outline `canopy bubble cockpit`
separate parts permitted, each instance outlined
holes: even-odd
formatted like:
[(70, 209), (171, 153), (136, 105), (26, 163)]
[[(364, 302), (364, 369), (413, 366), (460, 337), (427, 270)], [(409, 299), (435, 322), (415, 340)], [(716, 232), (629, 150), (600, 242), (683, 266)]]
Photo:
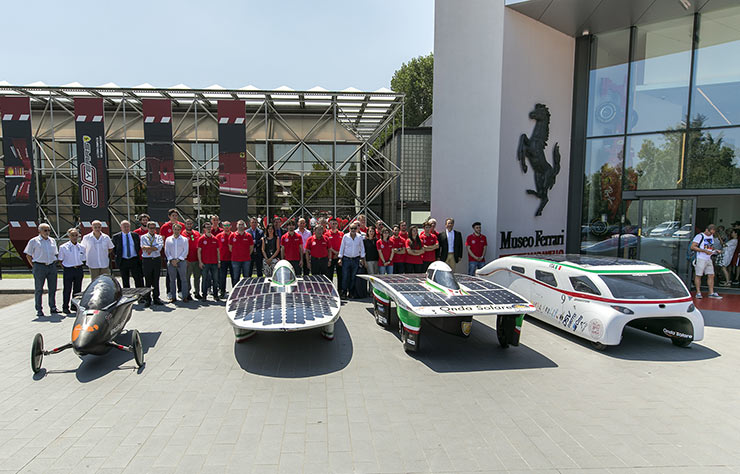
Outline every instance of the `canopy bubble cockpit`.
[(426, 277), (428, 281), (444, 288), (452, 290), (460, 290), (459, 284), (456, 280), (452, 271), (446, 263), (440, 261), (436, 261), (431, 264), (427, 270)]

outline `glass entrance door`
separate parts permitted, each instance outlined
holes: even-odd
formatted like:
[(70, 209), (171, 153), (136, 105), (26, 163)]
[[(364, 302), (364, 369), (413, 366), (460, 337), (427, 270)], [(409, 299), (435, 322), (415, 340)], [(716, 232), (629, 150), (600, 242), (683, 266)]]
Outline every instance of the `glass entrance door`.
[(693, 237), (696, 233), (694, 217), (695, 211), (695, 198), (669, 199), (655, 198), (657, 199), (640, 199), (639, 226), (638, 259), (659, 264), (676, 272), (680, 277), (686, 281), (690, 278), (689, 265), (686, 256), (687, 250)]

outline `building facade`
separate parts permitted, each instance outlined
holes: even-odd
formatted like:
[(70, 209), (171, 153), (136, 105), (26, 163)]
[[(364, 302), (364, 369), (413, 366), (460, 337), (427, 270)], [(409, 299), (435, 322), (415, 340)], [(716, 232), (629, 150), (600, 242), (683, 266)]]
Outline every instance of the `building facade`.
[[(740, 217), (740, 68), (732, 60), (740, 51), (740, 4), (718, 0), (641, 2), (629, 0), (581, 1), (465, 1), (455, 2), (436, 1), (434, 123), (432, 185), (432, 214), (441, 219), (449, 214), (482, 221), (489, 238), (488, 258), (515, 253), (568, 252), (636, 258), (656, 262), (688, 276), (686, 252), (692, 237), (710, 223), (730, 228)], [(464, 170), (447, 159), (456, 150), (465, 164)], [(474, 191), (462, 196), (453, 191), (463, 186)]]
[[(52, 226), (54, 235), (63, 238), (67, 228), (79, 226), (85, 230), (92, 216), (105, 222), (110, 232), (117, 232), (120, 220), (134, 220), (144, 211), (160, 222), (165, 221), (167, 207), (176, 207), (184, 218), (192, 218), (198, 224), (215, 214), (227, 219), (261, 216), (310, 217), (324, 211), (336, 216), (368, 214), (371, 219), (383, 217), (383, 203), (401, 174), (395, 163), (372, 145), (403, 111), (403, 96), (388, 90), (364, 92), (353, 89), (332, 92), (317, 88), (308, 91), (239, 89), (136, 88), (29, 85), (15, 86), (0, 83), (0, 108), (5, 175), (0, 196), (0, 249), (6, 266), (18, 263), (18, 247), (23, 241), (10, 235), (44, 221)], [(99, 107), (99, 112), (84, 113), (85, 106)]]

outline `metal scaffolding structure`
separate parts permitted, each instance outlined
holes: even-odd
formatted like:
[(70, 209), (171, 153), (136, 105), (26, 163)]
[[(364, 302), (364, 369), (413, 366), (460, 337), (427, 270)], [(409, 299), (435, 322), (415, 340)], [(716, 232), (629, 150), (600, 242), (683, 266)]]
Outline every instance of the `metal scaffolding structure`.
[[(246, 136), (248, 187), (246, 217), (259, 215), (312, 216), (318, 211), (327, 211), (336, 216), (367, 214), (369, 219), (393, 220), (396, 215), (383, 215), (397, 206), (388, 203), (391, 187), (399, 180), (402, 170), (383, 153), (379, 137), (388, 135), (403, 122), (404, 96), (385, 89), (369, 93), (357, 90), (328, 91), (318, 87), (304, 92), (281, 88), (275, 90), (259, 90), (250, 86), (240, 89), (225, 89), (214, 86), (204, 89), (191, 89), (184, 86), (164, 89), (151, 87), (120, 88), (116, 86), (86, 87), (77, 84), (57, 87), (43, 85), (17, 86), (0, 83), (0, 96), (28, 96), (31, 102), (38, 217), (52, 226), (54, 236), (63, 237), (67, 229), (79, 224), (79, 205), (73, 100), (78, 97), (98, 97), (104, 100), (111, 231), (117, 231), (120, 221), (134, 219), (147, 208), (142, 100), (152, 98), (169, 99), (172, 105), (173, 143), (175, 170), (176, 205), (183, 216), (193, 218), (198, 224), (219, 211), (218, 127), (217, 101), (238, 99), (246, 102)], [(9, 250), (7, 209), (4, 188), (0, 195), (0, 256)]]

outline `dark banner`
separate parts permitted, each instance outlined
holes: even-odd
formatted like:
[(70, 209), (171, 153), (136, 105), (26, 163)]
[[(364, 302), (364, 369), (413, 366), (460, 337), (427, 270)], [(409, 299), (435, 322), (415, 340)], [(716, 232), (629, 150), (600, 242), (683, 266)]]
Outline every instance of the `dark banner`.
[(242, 218), (247, 215), (247, 180), (245, 102), (241, 100), (218, 100), (219, 165), (220, 220), (234, 220)]
[(153, 220), (161, 224), (168, 220), (167, 210), (174, 207), (176, 198), (175, 187), (171, 104), (170, 99), (142, 99), (144, 122), (148, 212)]
[(35, 180), (30, 108), (30, 99), (26, 97), (0, 97), (0, 115), (2, 119), (4, 166), (4, 172), (9, 232), (9, 238), (21, 256), (29, 239), (37, 235), (37, 220)]
[(105, 144), (104, 115), (103, 98), (74, 98), (74, 105), (76, 137), (81, 232), (85, 234), (92, 231), (91, 222), (99, 219), (103, 224), (103, 231), (108, 233), (108, 222), (109, 218), (108, 205), (107, 152)]

